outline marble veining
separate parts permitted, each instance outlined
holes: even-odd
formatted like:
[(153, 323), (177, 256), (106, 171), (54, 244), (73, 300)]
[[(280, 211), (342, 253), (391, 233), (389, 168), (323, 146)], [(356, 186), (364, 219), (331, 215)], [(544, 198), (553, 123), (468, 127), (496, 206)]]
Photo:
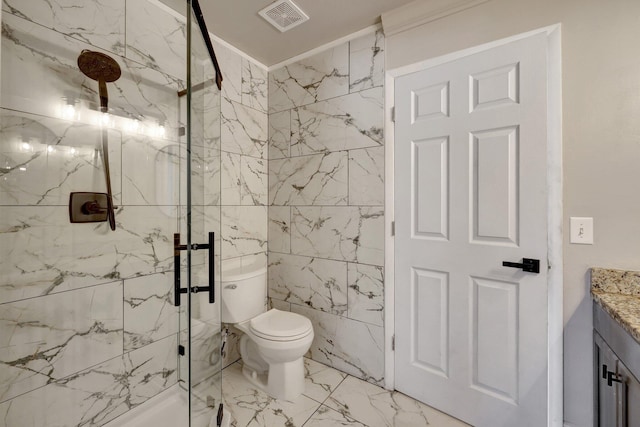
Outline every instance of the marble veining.
[(266, 205), (268, 200), (267, 194), (268, 192), (268, 173), (267, 162), (263, 159), (259, 159), (247, 156), (242, 156), (240, 169), (241, 179), (240, 204), (252, 206), (259, 205)]
[(178, 331), (178, 314), (177, 309), (173, 304), (173, 275), (169, 273), (161, 273), (124, 280), (124, 351), (130, 351), (144, 346), (171, 335), (175, 335)]
[(326, 406), (337, 411), (345, 417), (354, 419), (368, 426), (383, 426), (387, 427), (406, 426), (425, 426), (429, 425), (447, 427), (459, 426), (459, 427), (468, 425), (409, 397), (399, 392), (385, 390), (350, 376), (337, 389), (325, 402)]
[(334, 369), (326, 365), (304, 357), (305, 379), (305, 388), (304, 395), (313, 399), (318, 402), (324, 402), (329, 395), (334, 392), (348, 375), (340, 371)]
[(383, 132), (383, 89), (379, 87), (311, 104), (292, 110), (291, 123), (291, 155), (294, 156), (321, 152), (383, 146), (384, 137)]
[(82, 426), (101, 425), (122, 414), (128, 410), (126, 402), (127, 394), (123, 392), (127, 379), (122, 361), (122, 355), (83, 371), (81, 371), (14, 399), (0, 404), (0, 418), (9, 426), (43, 427), (52, 425), (65, 426)]
[(246, 59), (242, 57), (242, 67), (241, 86), (242, 92), (241, 96), (242, 102), (245, 105), (263, 112), (267, 112), (268, 108), (268, 78), (266, 70)]
[(178, 355), (176, 351), (177, 345), (177, 335), (173, 334), (167, 337), (133, 351), (123, 354), (124, 373), (128, 378), (126, 386), (128, 394), (127, 404), (129, 409), (143, 403), (147, 400), (176, 383), (177, 379)]
[(269, 218), (268, 231), (268, 245), (269, 251), (285, 253), (289, 253), (291, 248), (290, 246), (291, 240), (290, 236), (291, 220), (291, 208), (288, 206), (269, 206), (268, 211)]
[[(77, 57), (83, 49), (98, 49), (72, 38), (8, 14), (2, 17), (2, 42), (3, 56), (13, 60), (2, 60), (2, 107), (49, 117), (63, 117), (64, 105), (74, 105), (76, 121), (95, 125), (101, 118), (98, 112), (98, 86), (95, 81), (88, 78), (77, 68)], [(175, 93), (184, 86), (182, 81), (165, 73), (159, 72), (126, 58), (114, 57), (122, 69), (122, 77), (109, 85), (109, 107), (115, 118), (129, 118), (164, 126), (166, 137), (176, 139), (178, 128), (177, 122), (178, 110)]]
[(275, 308), (282, 311), (291, 311), (291, 303), (287, 302), (270, 297), (268, 299), (268, 307), (271, 308)]
[(346, 205), (347, 201), (348, 183), (347, 152), (336, 152), (286, 159), (270, 160), (269, 165), (270, 184), (269, 195), (271, 205)]
[[(79, 71), (76, 63), (78, 52), (92, 47), (55, 32), (8, 15), (3, 18), (3, 57), (11, 57), (15, 60), (2, 62), (2, 105), (7, 108), (50, 117), (66, 117), (66, 105), (74, 106), (75, 122), (96, 125), (96, 120), (102, 120), (97, 110), (98, 99), (97, 84)], [(154, 126), (164, 126), (166, 137), (174, 137), (177, 133), (177, 105), (174, 94), (182, 87), (182, 83), (167, 75), (144, 67), (133, 61), (116, 57), (122, 69), (123, 77), (109, 86), (110, 110), (113, 114), (109, 119), (107, 125), (118, 120), (135, 119)]]
[[(69, 224), (68, 219), (68, 208), (62, 206), (42, 207), (0, 207), (0, 302), (6, 302), (109, 282), (120, 279), (165, 271), (172, 268), (173, 260), (171, 233), (176, 227), (177, 208), (162, 209), (158, 207), (130, 206), (120, 207), (116, 213), (117, 228), (115, 232), (109, 231), (107, 223)], [(33, 241), (52, 242), (52, 245), (32, 245)]]
[(640, 272), (598, 268), (591, 268), (591, 292), (593, 299), (640, 344)]
[(268, 119), (269, 123), (269, 158), (270, 160), (282, 158), (286, 158), (290, 156), (291, 126), (291, 110), (286, 110), (282, 112), (270, 114)]
[(349, 150), (349, 205), (363, 205), (384, 206), (384, 147)]
[(222, 152), (222, 157), (221, 168), (222, 172), (221, 181), (221, 197), (222, 195), (221, 201), (223, 205), (240, 205), (242, 187), (241, 170), (241, 156), (238, 154), (226, 152)]
[[(191, 142), (192, 146), (203, 146), (211, 149), (220, 150), (221, 118), (221, 98), (217, 88), (212, 80), (208, 80), (206, 85), (201, 89), (192, 92), (191, 105)], [(180, 118), (182, 126), (186, 126), (186, 99), (181, 98), (181, 111), (182, 117)], [(186, 136), (182, 136), (181, 142), (186, 143)]]
[[(210, 148), (192, 145), (190, 150), (191, 158), (191, 198), (192, 206), (203, 206), (205, 203), (205, 196), (210, 197), (215, 197), (215, 193), (218, 188), (212, 188), (208, 190), (205, 186), (209, 183), (208, 179), (212, 179), (215, 184), (217, 178), (218, 179), (215, 162), (219, 159), (215, 154), (211, 156)], [(174, 183), (179, 180), (180, 184), (180, 205), (187, 205), (187, 180), (185, 175), (187, 170), (188, 148), (185, 144), (179, 144), (181, 175), (164, 177), (166, 183)], [(168, 172), (176, 170), (165, 161), (162, 166)], [(164, 183), (160, 177), (157, 190), (163, 191), (162, 186)], [(174, 147), (166, 147), (164, 151), (174, 151)]]
[(217, 149), (207, 147), (205, 150), (203, 162), (203, 204), (206, 206), (219, 206), (222, 202), (222, 160), (222, 153)]
[(349, 89), (348, 60), (348, 43), (344, 43), (332, 49), (322, 52), (298, 62), (280, 68), (269, 73), (269, 112), (273, 113), (331, 98), (347, 94)]
[(0, 305), (0, 328), (3, 332), (0, 344), (0, 401), (4, 401), (48, 384), (122, 353), (122, 281), (110, 284), (69, 292)]
[(291, 247), (292, 253), (303, 255), (376, 265), (384, 265), (384, 211), (382, 207), (299, 207), (292, 207)]
[[(380, 384), (383, 380), (384, 244), (384, 35), (378, 30), (269, 73), (269, 293), (271, 306), (304, 314), (312, 320), (316, 333), (310, 354), (313, 359), (332, 366), (372, 383)], [(363, 421), (328, 408), (315, 412), (307, 425), (349, 425)]]
[(384, 310), (384, 280), (383, 267), (349, 263), (348, 266), (348, 288), (347, 292), (348, 300), (348, 307), (347, 316), (352, 319), (374, 324), (379, 326), (383, 326)]
[(8, 426), (42, 427), (57, 426), (83, 426), (102, 425), (143, 402), (148, 398), (175, 384), (176, 378), (177, 356), (175, 350), (177, 343), (174, 336), (127, 354), (112, 358), (97, 365), (54, 381), (45, 386), (0, 404), (0, 419)]
[(462, 427), (466, 424), (398, 392), (391, 392), (357, 379), (318, 362), (305, 358), (305, 390), (302, 396), (291, 402), (272, 399), (252, 385), (241, 375), (241, 362), (233, 364), (223, 371), (222, 397), (225, 405), (235, 419), (233, 426), (269, 427), (273, 426), (300, 427), (327, 427), (342, 426), (365, 427), (403, 427), (432, 425), (442, 427)]
[(267, 250), (267, 206), (223, 206), (221, 210), (222, 212), (222, 252), (225, 259), (232, 258), (244, 255), (256, 254)]
[(66, 35), (88, 44), (96, 46), (120, 55), (124, 54), (125, 19), (125, 0), (96, 0), (89, 2), (81, 0), (50, 0), (45, 2), (17, 0), (3, 0), (2, 9), (4, 13), (8, 13), (38, 24)]
[(383, 351), (384, 331), (382, 327), (365, 323), (295, 304), (291, 304), (291, 311), (305, 316), (311, 320), (314, 328), (314, 339), (310, 350), (311, 358), (325, 364), (362, 379), (373, 384), (382, 385), (384, 380), (384, 360)]
[(384, 85), (384, 37), (382, 28), (374, 32), (350, 41), (350, 63), (349, 86), (351, 92), (363, 90), (378, 86)]
[[(178, 313), (172, 303), (172, 275), (163, 273), (174, 267), (171, 234), (184, 226), (184, 170), (186, 155), (185, 137), (179, 137), (180, 118), (184, 124), (185, 109), (176, 93), (184, 87), (185, 24), (152, 1), (128, 1), (121, 0), (25, 2), (4, 0), (2, 20), (2, 98), (0, 152), (0, 328), (6, 332), (0, 340), (0, 425), (33, 427), (101, 425), (176, 383)], [(220, 230), (220, 157), (221, 137), (221, 106), (218, 92), (208, 87), (194, 95), (192, 136), (193, 178), (193, 232), (201, 236), (210, 229)], [(104, 176), (99, 148), (102, 126), (107, 127), (116, 213), (116, 232), (110, 231), (106, 223), (69, 224), (67, 208), (70, 191), (104, 191)], [(254, 110), (233, 117), (242, 127), (247, 122), (251, 131), (239, 136), (241, 143), (261, 139), (258, 151), (239, 145), (256, 156), (245, 163), (244, 196), (252, 203), (266, 204), (267, 168), (260, 151), (266, 146), (266, 112), (251, 129)], [(108, 83), (110, 114), (103, 117), (98, 111), (98, 84), (78, 71), (77, 56), (84, 48), (111, 54), (123, 71), (119, 81)], [(266, 110), (265, 95), (255, 101), (267, 78), (247, 65), (252, 75), (244, 101)], [(233, 235), (241, 240), (239, 250), (254, 251), (243, 239), (249, 233), (236, 229)], [(205, 268), (204, 253), (193, 257), (197, 267)], [(260, 237), (260, 244), (266, 248), (266, 231)], [(238, 99), (240, 103), (240, 71), (238, 67)], [(266, 229), (266, 206), (261, 214)], [(199, 72), (211, 74), (206, 64)], [(217, 254), (222, 241), (217, 233)], [(84, 28), (73, 27), (82, 21)]]
[(347, 266), (345, 262), (291, 255), (272, 253), (269, 258), (269, 295), (273, 298), (292, 303), (306, 306), (319, 310), (340, 315), (346, 314), (347, 306)]
[(368, 426), (340, 412), (334, 410), (325, 405), (321, 405), (312, 416), (304, 425), (304, 427), (319, 427), (342, 426), (368, 427)]
[(182, 80), (186, 80), (186, 24), (184, 18), (175, 16), (145, 0), (127, 1), (126, 16), (126, 56), (142, 64), (149, 68), (164, 72)]
[(258, 111), (233, 101), (225, 100), (222, 100), (222, 121), (221, 140), (222, 150), (228, 152), (236, 153), (259, 158), (266, 158), (268, 150), (267, 140), (268, 136), (267, 122), (268, 118), (267, 114)]
[[(43, 117), (1, 109), (0, 114), (0, 205), (51, 205), (67, 206), (70, 191), (96, 191), (105, 192), (104, 170), (101, 155), (101, 133), (99, 127), (82, 123)], [(115, 205), (121, 203), (121, 132), (114, 130), (108, 131), (111, 178)]]
[(242, 103), (242, 57), (229, 48), (214, 40), (212, 41), (219, 64), (221, 64), (221, 68), (224, 81), (222, 88), (222, 97), (229, 101), (233, 101), (238, 103)]
[(292, 402), (274, 399), (253, 386), (242, 376), (240, 364), (236, 363), (227, 368), (224, 372), (222, 383), (223, 397), (225, 404), (234, 420), (237, 427), (285, 426), (302, 426), (307, 419), (311, 416), (318, 406), (316, 401), (304, 395)]

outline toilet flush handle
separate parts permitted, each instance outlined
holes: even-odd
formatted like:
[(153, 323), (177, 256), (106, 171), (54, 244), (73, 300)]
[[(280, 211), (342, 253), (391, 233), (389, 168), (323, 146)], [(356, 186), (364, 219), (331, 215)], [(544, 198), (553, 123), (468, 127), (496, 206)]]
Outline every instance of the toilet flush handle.
[(225, 286), (225, 289), (235, 289), (237, 288), (237, 284), (230, 284)]

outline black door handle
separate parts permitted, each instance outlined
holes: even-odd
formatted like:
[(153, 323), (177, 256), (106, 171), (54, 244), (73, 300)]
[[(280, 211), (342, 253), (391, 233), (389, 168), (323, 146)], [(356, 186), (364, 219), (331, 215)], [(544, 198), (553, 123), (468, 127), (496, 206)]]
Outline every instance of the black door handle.
[(519, 268), (526, 272), (539, 273), (540, 271), (540, 261), (536, 259), (523, 258), (523, 263), (518, 263), (503, 261), (502, 265), (506, 267)]
[[(208, 271), (209, 275), (208, 280), (208, 286), (191, 286), (191, 293), (205, 292), (209, 292), (209, 303), (215, 303), (215, 268), (214, 264), (215, 260), (214, 247), (215, 236), (214, 232), (208, 232), (208, 244), (191, 244), (191, 250), (201, 250), (205, 249), (209, 250), (208, 257)], [(174, 237), (174, 294), (175, 292), (174, 303), (175, 306), (181, 306), (181, 293), (187, 293), (189, 289), (181, 287), (180, 262), (180, 251), (187, 249), (187, 245), (180, 245), (180, 234), (175, 232)]]
[(607, 385), (611, 387), (615, 381), (622, 384), (623, 380), (619, 379), (617, 374), (613, 371), (609, 371), (607, 365), (603, 363), (602, 368), (602, 378), (607, 380)]

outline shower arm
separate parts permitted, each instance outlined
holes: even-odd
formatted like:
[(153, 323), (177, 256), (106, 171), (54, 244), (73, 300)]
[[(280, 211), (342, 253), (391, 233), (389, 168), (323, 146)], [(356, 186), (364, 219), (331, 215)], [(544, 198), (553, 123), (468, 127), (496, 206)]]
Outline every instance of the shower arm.
[[(110, 174), (109, 149), (107, 129), (103, 127), (102, 132), (102, 155), (107, 193), (107, 218), (112, 231), (116, 230), (115, 216), (111, 183)], [(103, 78), (98, 79), (99, 87), (100, 109), (103, 114), (108, 113), (108, 96), (106, 82)]]
[(102, 131), (102, 155), (104, 166), (105, 177), (107, 193), (107, 216), (111, 230), (114, 231), (116, 230), (115, 216), (110, 175), (109, 159), (108, 148), (108, 140), (107, 129), (103, 128)]
[[(98, 82), (99, 87), (100, 111), (104, 114), (108, 114), (108, 95), (106, 83), (118, 80), (121, 76), (121, 68), (115, 59), (103, 53), (84, 49), (80, 54), (77, 61), (78, 67), (83, 74), (89, 78)], [(108, 144), (108, 129), (102, 124), (102, 129), (101, 133), (102, 139), (102, 155), (107, 191), (106, 197), (107, 201), (107, 217), (111, 230), (115, 230), (116, 226), (110, 175)]]

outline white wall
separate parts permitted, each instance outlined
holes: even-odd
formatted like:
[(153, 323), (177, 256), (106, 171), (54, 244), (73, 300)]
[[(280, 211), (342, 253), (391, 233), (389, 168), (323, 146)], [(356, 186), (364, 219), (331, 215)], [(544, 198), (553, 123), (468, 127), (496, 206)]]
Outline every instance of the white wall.
[(640, 269), (640, 199), (633, 190), (640, 179), (640, 50), (640, 3), (636, 0), (493, 0), (463, 12), (387, 37), (387, 70), (556, 23), (562, 23), (564, 186), (564, 228), (568, 230), (570, 216), (590, 216), (594, 218), (595, 242), (593, 246), (570, 245), (566, 233), (564, 246), (565, 400), (565, 420), (568, 425), (593, 426), (592, 389), (592, 323), (587, 271), (592, 265), (628, 269)]

